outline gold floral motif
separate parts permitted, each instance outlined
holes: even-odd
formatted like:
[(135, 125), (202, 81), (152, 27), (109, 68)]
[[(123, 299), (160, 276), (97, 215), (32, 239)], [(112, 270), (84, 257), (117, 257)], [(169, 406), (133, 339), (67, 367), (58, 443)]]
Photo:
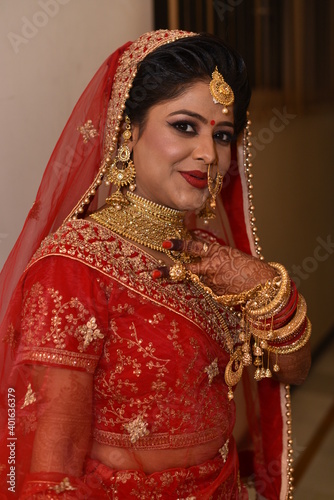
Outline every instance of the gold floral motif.
[(164, 314), (158, 313), (159, 314), (154, 314), (152, 320), (151, 318), (147, 320), (150, 325), (158, 325), (159, 323), (160, 322), (164, 320), (165, 316)]
[(83, 349), (84, 351), (88, 346), (93, 340), (102, 339), (104, 338), (104, 336), (98, 328), (96, 323), (96, 319), (94, 317), (90, 317), (92, 318), (86, 323), (86, 325), (79, 328), (80, 333), (82, 334), (84, 338)]
[(88, 142), (95, 137), (99, 135), (93, 124), (92, 120), (88, 120), (85, 124), (77, 128), (78, 131), (82, 134), (83, 138), (83, 142), (86, 143)]
[(33, 391), (30, 383), (29, 382), (23, 405), (22, 404), (21, 409), (25, 408), (27, 406), (36, 402), (36, 395)]
[(6, 335), (3, 340), (3, 342), (7, 342), (13, 350), (16, 346), (17, 342), (16, 336), (16, 332), (14, 327), (11, 323), (8, 328), (6, 334)]
[(169, 485), (173, 483), (173, 478), (171, 474), (167, 472), (164, 472), (160, 477), (161, 482), (164, 488), (168, 487)]
[(167, 336), (168, 340), (170, 340), (173, 342), (173, 346), (174, 348), (180, 356), (184, 357), (185, 354), (183, 349), (182, 346), (178, 340), (179, 338), (177, 334), (180, 330), (179, 326), (178, 328), (178, 323), (174, 320), (169, 324), (171, 325), (170, 330), (171, 334)]
[[(89, 315), (89, 311), (85, 307), (77, 298), (73, 297), (66, 301), (58, 290), (51, 288), (46, 289), (41, 283), (37, 282), (31, 288), (25, 295), (24, 299), (23, 310), (22, 331), (24, 334), (21, 344), (21, 352), (29, 350), (29, 347), (39, 348), (39, 352), (45, 351), (45, 346), (47, 343), (49, 354), (55, 348), (60, 351), (65, 351), (68, 344), (68, 339), (72, 337), (76, 339), (78, 343), (77, 348), (78, 352), (83, 352), (95, 340), (103, 339), (103, 335), (97, 326), (95, 318)], [(93, 349), (97, 353), (100, 345), (97, 342)], [(49, 310), (51, 300), (53, 305), (51, 318)]]
[(132, 444), (136, 442), (139, 439), (149, 434), (149, 430), (147, 429), (148, 423), (144, 421), (141, 415), (140, 415), (132, 421), (126, 424), (123, 424), (124, 428), (129, 432), (130, 436), (130, 440)]
[[(107, 402), (107, 406), (103, 408), (103, 415), (102, 420), (109, 428), (115, 424), (128, 425), (129, 419), (124, 413), (124, 406), (120, 405), (120, 401), (124, 401), (124, 391), (129, 392), (135, 395), (140, 391), (140, 384), (135, 380), (130, 381), (122, 376), (125, 371), (132, 367), (133, 374), (137, 377), (141, 376), (143, 371), (150, 374), (152, 393), (152, 397), (141, 400), (130, 396), (129, 403), (130, 407), (137, 406), (141, 414), (149, 412), (154, 404), (159, 404), (163, 399), (163, 393), (166, 389), (167, 385), (163, 378), (168, 373), (167, 365), (171, 360), (159, 358), (155, 354), (155, 348), (152, 342), (145, 343), (144, 339), (138, 338), (136, 326), (132, 320), (125, 329), (123, 320), (122, 337), (120, 334), (114, 317), (110, 322), (111, 340), (113, 345), (117, 344), (118, 348), (114, 347), (114, 357), (113, 370), (106, 372), (100, 372), (97, 377), (97, 383), (102, 386), (101, 393)], [(155, 419), (154, 426), (157, 427), (161, 424), (162, 415), (160, 410)], [(128, 307), (122, 310), (128, 313), (130, 309), (132, 312), (132, 307)], [(112, 308), (121, 310), (117, 304)], [(131, 445), (131, 440), (128, 446)]]
[(76, 488), (71, 485), (68, 477), (65, 477), (60, 483), (54, 486), (49, 488), (50, 490), (54, 490), (57, 495), (62, 493), (66, 491), (74, 491), (78, 488)]
[(117, 480), (122, 483), (125, 484), (131, 479), (133, 475), (131, 473), (127, 472), (126, 472), (121, 471), (117, 473)]
[(33, 344), (37, 346), (41, 345), (40, 337), (40, 333), (45, 328), (48, 311), (47, 303), (44, 296), (44, 287), (38, 282), (33, 285), (29, 291), (25, 292), (23, 303), (23, 312), (22, 316), (21, 329), (24, 334), (24, 344)]
[(105, 294), (107, 300), (109, 300), (110, 297), (113, 289), (113, 283), (108, 283), (108, 284), (104, 281), (98, 278), (97, 281), (102, 292), (103, 293)]
[(226, 463), (228, 454), (229, 452), (229, 438), (225, 443), (219, 450), (219, 452), (222, 457), (224, 463)]
[(34, 412), (26, 412), (28, 413), (22, 415), (19, 420), (18, 426), (22, 431), (23, 435), (26, 435), (36, 430), (37, 428), (37, 418), (36, 411), (32, 411)]
[(218, 360), (218, 358), (215, 358), (210, 365), (206, 366), (204, 371), (207, 373), (209, 381), (209, 385), (211, 385), (213, 380), (215, 376), (219, 375)]

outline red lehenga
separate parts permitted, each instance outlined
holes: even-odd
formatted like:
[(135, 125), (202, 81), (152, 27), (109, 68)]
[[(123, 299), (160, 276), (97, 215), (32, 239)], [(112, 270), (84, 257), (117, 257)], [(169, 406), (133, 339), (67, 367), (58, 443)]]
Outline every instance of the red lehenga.
[[(235, 403), (228, 400), (223, 374), (229, 358), (218, 320), (205, 298), (192, 284), (153, 281), (151, 274), (158, 264), (153, 257), (109, 230), (88, 220), (70, 219), (61, 224), (67, 214), (80, 214), (81, 200), (87, 205), (99, 182), (108, 137), (112, 135), (116, 116), (126, 93), (125, 83), (133, 77), (133, 66), (156, 47), (189, 33), (162, 31), (144, 35), (132, 45), (127, 44), (109, 58), (90, 83), (77, 105), (50, 160), (34, 205), (19, 239), (1, 275), (3, 310), (1, 360), (1, 422), (0, 481), (2, 498), (99, 498), (242, 499), (249, 497), (240, 479), (239, 457), (233, 435)], [(247, 414), (253, 444), (252, 451), (240, 454), (241, 476), (252, 479), (259, 494), (268, 499), (288, 498), (288, 430), (286, 420), (287, 389), (271, 379), (252, 384), (251, 376), (244, 373)], [(90, 452), (92, 440), (115, 449), (130, 449), (136, 459), (138, 451), (183, 449), (186, 457), (194, 446), (219, 440), (215, 458), (183, 467), (174, 467), (151, 473), (145, 472), (140, 465), (132, 469), (113, 468), (96, 460)], [(220, 232), (227, 243), (255, 255), (255, 248), (249, 217), (249, 199), (245, 165), (241, 156), (238, 165), (234, 159), (222, 196)], [(231, 336), (237, 342), (239, 321), (232, 312), (221, 309)], [(18, 280), (8, 308), (6, 303)], [(200, 237), (211, 238), (209, 234), (201, 232)], [(19, 282), (17, 277), (28, 264)]]

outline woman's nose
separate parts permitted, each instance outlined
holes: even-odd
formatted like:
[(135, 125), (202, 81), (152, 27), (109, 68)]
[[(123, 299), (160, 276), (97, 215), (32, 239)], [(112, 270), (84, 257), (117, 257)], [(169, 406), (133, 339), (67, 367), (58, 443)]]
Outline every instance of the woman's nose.
[(215, 143), (212, 136), (204, 136), (198, 137), (198, 141), (193, 153), (194, 159), (202, 161), (207, 165), (212, 164), (217, 162), (217, 155)]

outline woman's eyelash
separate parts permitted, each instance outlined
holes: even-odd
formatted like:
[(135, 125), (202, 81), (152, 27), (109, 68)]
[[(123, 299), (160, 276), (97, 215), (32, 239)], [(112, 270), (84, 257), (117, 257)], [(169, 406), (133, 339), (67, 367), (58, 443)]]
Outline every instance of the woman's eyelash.
[[(170, 123), (170, 125), (179, 131), (188, 134), (192, 134), (190, 133), (196, 134), (197, 130), (196, 124), (188, 121), (178, 121), (174, 123)], [(233, 133), (222, 130), (223, 131), (219, 131), (215, 132), (214, 137), (217, 141), (225, 143), (229, 143), (233, 141), (234, 139), (234, 135)]]
[[(178, 130), (182, 132), (188, 133), (192, 132), (196, 132), (195, 124), (192, 123), (187, 121), (179, 121), (177, 122), (171, 124), (171, 125)], [(190, 127), (190, 131), (189, 129)]]
[(234, 134), (231, 133), (226, 131), (219, 131), (215, 133), (215, 137), (220, 141), (229, 143), (233, 141), (234, 139)]

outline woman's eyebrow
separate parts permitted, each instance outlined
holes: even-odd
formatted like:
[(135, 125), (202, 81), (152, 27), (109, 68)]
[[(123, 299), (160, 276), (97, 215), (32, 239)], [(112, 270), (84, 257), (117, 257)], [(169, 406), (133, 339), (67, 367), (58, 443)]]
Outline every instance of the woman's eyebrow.
[[(206, 124), (208, 123), (208, 120), (201, 115), (197, 113), (190, 111), (186, 109), (183, 109), (172, 112), (167, 116), (173, 116), (179, 114), (184, 114), (194, 118), (196, 118), (203, 123)], [(221, 121), (223, 122), (219, 122), (215, 125), (220, 125), (229, 126), (234, 129), (234, 125), (232, 122), (228, 121)]]

